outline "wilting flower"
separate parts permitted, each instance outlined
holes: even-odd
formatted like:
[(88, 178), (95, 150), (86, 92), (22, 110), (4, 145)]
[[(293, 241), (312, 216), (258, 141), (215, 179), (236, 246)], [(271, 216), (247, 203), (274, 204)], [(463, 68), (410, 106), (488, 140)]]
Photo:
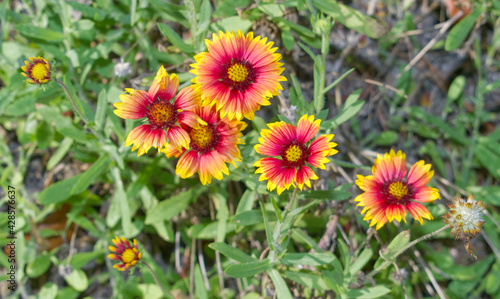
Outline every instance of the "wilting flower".
[(245, 35), (238, 30), (236, 35), (233, 31), (224, 33), (219, 30), (219, 35), (213, 34), (213, 41), (206, 40), (208, 51), (200, 53), (195, 56), (196, 63), (191, 65), (193, 74), (197, 75), (192, 82), (200, 84), (203, 91), (203, 105), (212, 105), (216, 104), (217, 110), (221, 112), (221, 118), (227, 114), (230, 120), (235, 118), (239, 120), (245, 117), (251, 120), (254, 118), (254, 112), (260, 109), (260, 105), (270, 105), (269, 98), (278, 95), (282, 87), (278, 81), (286, 81), (286, 78), (280, 75), (284, 69), (280, 61), (281, 54), (274, 53), (278, 48), (272, 48), (273, 42), (267, 43), (267, 38), (253, 37), (253, 31)]
[(148, 92), (140, 90), (128, 89), (124, 89), (130, 94), (120, 95), (121, 102), (115, 103), (116, 110), (114, 110), (115, 114), (124, 119), (138, 119), (145, 118), (148, 124), (144, 124), (137, 127), (130, 132), (127, 138), (125, 146), (133, 145), (132, 152), (139, 147), (138, 156), (145, 153), (152, 147), (157, 147), (159, 151), (167, 142), (167, 135), (170, 143), (176, 148), (181, 149), (181, 147), (189, 148), (190, 138), (188, 132), (180, 126), (196, 126), (199, 122), (203, 123), (197, 115), (191, 111), (194, 107), (198, 106), (201, 100), (201, 91), (199, 87), (194, 85), (183, 88), (174, 99), (176, 93), (179, 85), (179, 80), (177, 75), (173, 74), (169, 76), (165, 69), (161, 66)]
[(450, 212), (441, 217), (445, 219), (443, 222), (447, 224), (451, 227), (451, 235), (455, 235), (456, 240), (461, 239), (464, 241), (466, 251), (475, 258), (477, 258), (469, 248), (469, 243), (471, 238), (475, 238), (480, 233), (482, 226), (485, 222), (483, 219), (483, 212), (487, 206), (481, 201), (477, 201), (472, 194), (465, 200), (458, 196), (454, 198), (454, 202), (448, 205)]
[(25, 61), (26, 66), (21, 67), (23, 71), (21, 74), (27, 78), (26, 81), (32, 84), (46, 84), (52, 79), (51, 74), (51, 64), (45, 59), (41, 57), (29, 57), (29, 61)]
[(314, 116), (303, 115), (298, 122), (296, 127), (290, 124), (283, 122), (279, 122), (268, 124), (269, 129), (262, 129), (261, 134), (262, 138), (259, 138), (259, 144), (255, 145), (255, 150), (262, 155), (266, 156), (253, 164), (258, 168), (255, 173), (261, 173), (259, 180), (268, 180), (267, 186), (270, 191), (277, 189), (278, 194), (281, 194), (284, 190), (297, 183), (298, 187), (302, 190), (304, 184), (311, 188), (310, 180), (319, 179), (310, 167), (305, 163), (317, 168), (326, 169), (324, 164), (330, 161), (326, 157), (333, 155), (339, 151), (334, 149), (336, 143), (330, 142), (334, 135), (323, 135), (310, 142), (319, 130), (321, 120), (314, 120)]
[(412, 217), (423, 224), (422, 217), (429, 220), (433, 219), (432, 215), (420, 202), (431, 202), (440, 198), (438, 189), (426, 186), (432, 178), (434, 171), (430, 171), (431, 165), (426, 163), (422, 160), (414, 164), (411, 168), (407, 177), (406, 156), (400, 151), (396, 154), (392, 149), (390, 153), (386, 153), (383, 157), (379, 154), (372, 169), (373, 174), (365, 177), (359, 175), (355, 183), (365, 192), (354, 199), (359, 202), (356, 206), (363, 206), (362, 214), (366, 213), (364, 220), (371, 220), (370, 226), (376, 225), (377, 230), (381, 228), (387, 221), (391, 222), (395, 219), (399, 222), (405, 219), (408, 210)]
[(223, 179), (223, 173), (229, 175), (228, 169), (225, 163), (230, 163), (236, 166), (234, 161), (241, 161), (241, 156), (237, 145), (243, 143), (241, 139), (242, 134), (241, 131), (247, 126), (244, 122), (236, 120), (229, 121), (227, 117), (221, 118), (215, 107), (206, 106), (202, 107), (198, 107), (193, 111), (207, 124), (194, 127), (185, 127), (190, 137), (190, 148), (182, 152), (168, 144), (163, 151), (168, 157), (174, 156), (178, 157), (182, 154), (177, 164), (176, 173), (183, 178), (187, 178), (198, 172), (202, 184), (211, 183), (212, 177), (219, 180)]
[(116, 235), (116, 238), (112, 240), (116, 247), (109, 246), (109, 250), (114, 253), (108, 255), (108, 258), (122, 262), (120, 263), (116, 264), (112, 267), (117, 269), (123, 271), (130, 269), (132, 266), (136, 265), (138, 261), (140, 261), (142, 255), (139, 251), (137, 242), (134, 238), (133, 243), (133, 247), (129, 241), (122, 237), (118, 238)]

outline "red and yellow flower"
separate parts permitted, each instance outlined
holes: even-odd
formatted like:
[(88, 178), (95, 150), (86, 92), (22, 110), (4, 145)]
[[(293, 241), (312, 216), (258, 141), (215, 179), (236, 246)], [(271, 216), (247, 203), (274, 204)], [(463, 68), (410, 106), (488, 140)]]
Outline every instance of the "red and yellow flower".
[(138, 156), (147, 152), (152, 147), (156, 147), (159, 151), (167, 142), (167, 135), (170, 143), (176, 148), (189, 148), (190, 138), (188, 133), (183, 127), (184, 125), (195, 126), (199, 123), (204, 123), (200, 119), (194, 112), (190, 111), (200, 104), (201, 100), (201, 90), (198, 86), (194, 85), (183, 88), (175, 98), (179, 85), (179, 80), (177, 75), (173, 74), (169, 76), (165, 69), (161, 66), (148, 92), (140, 90), (126, 89), (127, 94), (120, 96), (121, 102), (115, 103), (116, 110), (114, 110), (115, 114), (124, 119), (138, 119), (145, 118), (147, 124), (140, 125), (131, 131), (128, 135), (125, 146), (133, 145), (132, 151), (139, 149)]
[(277, 193), (281, 194), (284, 190), (297, 183), (298, 187), (302, 190), (304, 184), (311, 188), (310, 180), (318, 179), (313, 170), (306, 165), (308, 164), (314, 167), (318, 167), (322, 169), (326, 169), (324, 164), (330, 161), (326, 157), (333, 155), (339, 151), (334, 149), (336, 143), (330, 142), (334, 135), (323, 135), (310, 142), (315, 136), (319, 130), (321, 120), (314, 120), (314, 116), (303, 115), (298, 122), (296, 127), (290, 124), (283, 122), (279, 122), (268, 124), (269, 129), (262, 129), (261, 134), (262, 138), (259, 138), (259, 144), (255, 145), (255, 149), (258, 153), (268, 157), (263, 158), (253, 164), (257, 167), (256, 173), (261, 173), (259, 181), (268, 180), (267, 186), (270, 191), (277, 189)]
[(114, 253), (108, 255), (109, 259), (120, 261), (121, 263), (116, 264), (112, 267), (122, 271), (127, 270), (136, 265), (141, 259), (142, 255), (139, 251), (138, 245), (136, 239), (133, 240), (133, 247), (129, 241), (122, 237), (118, 238), (116, 235), (116, 238), (112, 240), (116, 247), (109, 246), (109, 250)]
[(45, 59), (41, 57), (29, 57), (29, 61), (25, 61), (26, 66), (21, 67), (23, 71), (21, 74), (27, 78), (26, 81), (32, 84), (46, 84), (52, 79), (51, 75), (51, 64)]
[(281, 54), (274, 53), (278, 48), (272, 48), (273, 42), (267, 42), (267, 38), (254, 37), (252, 31), (245, 36), (239, 29), (236, 35), (233, 31), (224, 33), (219, 30), (219, 35), (213, 34), (213, 41), (205, 40), (209, 52), (198, 53), (195, 57), (196, 63), (191, 65), (193, 74), (197, 75), (192, 82), (200, 84), (203, 92), (203, 105), (216, 105), (217, 110), (221, 112), (221, 117), (228, 115), (229, 120), (235, 119), (240, 120), (244, 117), (253, 120), (255, 111), (263, 105), (270, 105), (269, 98), (277, 96), (282, 88), (279, 81), (286, 81), (286, 78), (280, 75), (284, 71), (283, 65), (280, 61)]
[(211, 183), (212, 177), (220, 181), (223, 177), (223, 173), (229, 175), (228, 169), (226, 163), (230, 163), (236, 166), (235, 161), (241, 161), (241, 155), (237, 145), (243, 143), (240, 137), (242, 136), (241, 131), (247, 126), (244, 122), (236, 120), (229, 121), (227, 117), (221, 118), (215, 107), (206, 106), (202, 107), (198, 107), (193, 111), (206, 123), (198, 126), (184, 126), (190, 137), (190, 147), (186, 150), (178, 151), (180, 150), (168, 144), (162, 151), (169, 157), (182, 155), (177, 163), (176, 172), (182, 178), (187, 178), (198, 172), (202, 184)]
[(431, 202), (440, 198), (439, 190), (426, 186), (432, 178), (434, 171), (430, 171), (431, 165), (426, 163), (422, 160), (414, 164), (408, 173), (406, 165), (406, 155), (400, 151), (396, 153), (392, 150), (383, 156), (379, 154), (372, 169), (373, 174), (366, 177), (359, 175), (355, 183), (365, 192), (355, 198), (355, 201), (359, 202), (356, 206), (363, 206), (362, 214), (366, 213), (363, 220), (370, 220), (370, 226), (376, 225), (377, 230), (381, 228), (387, 221), (391, 222), (395, 219), (399, 222), (406, 219), (405, 218), (408, 211), (413, 218), (423, 224), (422, 217), (432, 221), (433, 218), (430, 212), (420, 203), (425, 202)]

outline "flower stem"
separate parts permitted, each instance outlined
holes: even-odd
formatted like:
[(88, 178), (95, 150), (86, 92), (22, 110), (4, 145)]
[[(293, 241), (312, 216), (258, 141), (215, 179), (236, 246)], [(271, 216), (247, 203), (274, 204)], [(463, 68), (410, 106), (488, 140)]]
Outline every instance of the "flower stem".
[(83, 121), (87, 124), (88, 122), (87, 118), (84, 116), (82, 112), (78, 107), (73, 97), (64, 83), (56, 78), (53, 79), (63, 88), (67, 95), (73, 107), (73, 109)]
[(170, 292), (165, 289), (163, 285), (159, 282), (159, 280), (154, 272), (150, 266), (144, 261), (142, 261), (142, 264), (146, 266), (151, 273), (157, 285), (160, 287), (167, 297), (172, 298), (174, 298)]
[[(436, 235), (449, 228), (450, 228), (450, 224), (445, 226), (437, 230), (419, 238), (409, 243), (404, 247), (402, 249), (395, 253), (393, 257), (391, 257), (391, 260), (394, 260), (401, 254), (409, 248), (422, 241), (430, 238)], [(366, 275), (366, 279), (370, 278), (377, 274), (379, 272), (387, 267), (392, 261), (386, 260), (381, 264), (381, 265)]]

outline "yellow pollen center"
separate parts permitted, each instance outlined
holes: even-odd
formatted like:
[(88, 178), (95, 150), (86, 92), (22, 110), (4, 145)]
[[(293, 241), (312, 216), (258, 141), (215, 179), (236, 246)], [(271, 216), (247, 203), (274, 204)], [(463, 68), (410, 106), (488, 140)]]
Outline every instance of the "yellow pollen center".
[(40, 82), (47, 79), (47, 73), (48, 69), (46, 65), (42, 63), (38, 63), (34, 65), (31, 70), (31, 75), (32, 77)]
[(211, 129), (206, 126), (200, 126), (197, 128), (192, 130), (190, 134), (191, 139), (194, 143), (194, 144), (200, 148), (205, 148), (212, 142), (213, 138), (213, 129)]
[(158, 125), (166, 124), (167, 123), (171, 121), (174, 113), (173, 109), (174, 109), (172, 105), (168, 103), (164, 102), (157, 102), (150, 108), (149, 113), (151, 117), (152, 120)]
[(399, 199), (406, 195), (408, 191), (406, 186), (403, 183), (399, 182), (394, 182), (396, 183), (392, 183), (389, 187), (389, 193)]
[(293, 145), (286, 150), (286, 159), (290, 162), (295, 162), (299, 160), (302, 156), (302, 151), (298, 146), (294, 145)]
[(129, 248), (130, 249), (126, 249), (122, 254), (122, 259), (123, 263), (128, 264), (135, 260), (137, 256), (134, 250)]
[(242, 82), (246, 79), (248, 75), (248, 71), (246, 67), (240, 64), (235, 64), (231, 66), (230, 66), (228, 70), (228, 75), (229, 79), (235, 82)]

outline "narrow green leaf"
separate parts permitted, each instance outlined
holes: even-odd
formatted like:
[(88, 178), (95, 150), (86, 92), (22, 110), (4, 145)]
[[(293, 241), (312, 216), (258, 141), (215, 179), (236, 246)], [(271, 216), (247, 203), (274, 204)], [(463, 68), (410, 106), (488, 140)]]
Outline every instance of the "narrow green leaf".
[(387, 258), (391, 258), (408, 244), (410, 239), (410, 232), (409, 230), (405, 230), (398, 234), (391, 242), (388, 246), (385, 254), (383, 255)]
[(73, 269), (71, 273), (71, 274), (64, 276), (64, 278), (68, 284), (76, 290), (81, 292), (85, 291), (88, 287), (88, 280), (86, 275), (82, 270), (78, 269)]
[(350, 270), (350, 272), (351, 276), (355, 277), (355, 276), (370, 260), (373, 255), (373, 252), (371, 248), (365, 248), (359, 255), (351, 265)]
[(322, 253), (285, 253), (281, 259), (281, 263), (288, 265), (300, 265), (319, 266), (329, 264), (335, 260), (336, 258), (334, 255), (328, 252)]
[(208, 299), (207, 289), (206, 288), (201, 271), (200, 265), (196, 263), (194, 277), (194, 282), (195, 292), (196, 298), (203, 299)]
[(360, 111), (363, 106), (365, 102), (360, 100), (358, 100), (361, 93), (361, 89), (356, 90), (356, 91), (349, 95), (342, 109), (338, 115), (332, 119), (328, 121), (323, 122), (320, 127), (326, 128), (330, 131), (334, 129), (343, 123), (347, 121), (356, 115)]
[(325, 13), (330, 15), (337, 21), (341, 23), (348, 28), (375, 39), (379, 38), (385, 35), (387, 30), (379, 23), (374, 19), (361, 13), (361, 12), (343, 4), (331, 0), (327, 1), (321, 0), (313, 0), (312, 2), (314, 6)]
[(73, 139), (66, 137), (61, 141), (61, 142), (59, 146), (52, 156), (50, 158), (47, 163), (47, 170), (50, 170), (56, 166), (64, 157), (71, 147), (73, 143)]
[(234, 278), (238, 278), (249, 277), (256, 275), (262, 272), (267, 270), (272, 267), (268, 259), (265, 259), (261, 261), (254, 261), (246, 263), (232, 265), (225, 269), (226, 274)]
[(51, 264), (50, 255), (49, 253), (46, 253), (39, 255), (36, 259), (29, 263), (28, 264), (26, 268), (26, 275), (31, 278), (36, 278), (40, 276), (48, 270)]
[(398, 140), (399, 137), (397, 132), (393, 131), (383, 131), (385, 132), (381, 132), (374, 141), (375, 146), (376, 145), (383, 146), (387, 146), (395, 144)]
[(38, 294), (38, 298), (48, 299), (52, 299), (56, 298), (58, 290), (58, 288), (56, 284), (51, 282), (46, 282), (48, 283), (45, 283)]
[(256, 192), (252, 190), (248, 189), (243, 193), (243, 194), (239, 202), (238, 206), (236, 210), (235, 215), (237, 215), (245, 211), (247, 211), (251, 210), (254, 204), (256, 197)]
[[(239, 225), (246, 226), (259, 224), (263, 223), (264, 220), (262, 214), (260, 210), (252, 210), (250, 211), (245, 211), (238, 214), (232, 217), (232, 222), (236, 223)], [(276, 214), (269, 211), (266, 211), (267, 220), (270, 221), (276, 221)]]
[(451, 51), (457, 49), (463, 42), (469, 34), (473, 27), (476, 22), (477, 18), (481, 15), (483, 9), (481, 5), (477, 5), (475, 10), (470, 14), (457, 23), (450, 31), (445, 41), (445, 51)]
[(106, 116), (107, 98), (107, 94), (105, 89), (102, 89), (98, 96), (98, 100), (96, 110), (95, 123), (98, 128), (102, 129), (104, 125), (105, 116)]
[(291, 51), (293, 48), (295, 44), (295, 40), (293, 35), (290, 30), (282, 30), (281, 37), (283, 43), (285, 47), (288, 51)]
[(79, 174), (68, 179), (54, 183), (47, 188), (42, 191), (38, 199), (38, 202), (45, 205), (58, 203), (63, 202), (68, 199), (71, 195), (71, 191), (76, 182), (81, 178), (82, 174)]
[(186, 191), (181, 192), (178, 194), (160, 202), (155, 206), (146, 212), (146, 217), (145, 224), (151, 224), (157, 222), (161, 222), (170, 220), (181, 212), (186, 209), (193, 199), (197, 198), (205, 189), (200, 187), (196, 192), (193, 188)]
[(267, 272), (273, 283), (277, 294), (277, 298), (280, 299), (293, 299), (293, 298), (287, 285), (287, 284), (279, 272), (275, 269), (271, 269), (267, 271)]
[(321, 290), (328, 290), (330, 289), (324, 279), (321, 275), (310, 273), (300, 272), (284, 271), (283, 276), (289, 279), (305, 286), (312, 289)]
[(79, 194), (88, 188), (90, 184), (95, 183), (97, 179), (107, 167), (111, 160), (107, 155), (103, 155), (87, 170), (82, 174), (71, 190), (71, 195)]
[(348, 198), (353, 194), (345, 191), (329, 189), (331, 190), (307, 190), (300, 192), (298, 197), (300, 198), (309, 199), (316, 199), (333, 200), (337, 201), (344, 200)]
[(381, 285), (364, 289), (353, 289), (349, 290), (346, 294), (348, 298), (367, 299), (374, 298), (378, 298), (384, 295), (389, 293), (391, 290), (385, 286)]
[(53, 127), (49, 124), (47, 122), (43, 121), (44, 122), (41, 122), (37, 128), (36, 133), (37, 142), (39, 150), (44, 150), (48, 148), (50, 144), (54, 137), (54, 131)]
[(225, 256), (241, 263), (247, 263), (256, 261), (256, 259), (248, 255), (241, 250), (222, 242), (215, 242), (217, 243), (212, 243), (208, 245), (208, 246), (214, 250), (216, 250), (223, 254)]
[(158, 27), (161, 33), (176, 47), (181, 51), (185, 53), (194, 53), (195, 49), (190, 45), (186, 44), (182, 39), (172, 28), (167, 25), (162, 23), (158, 23)]
[(22, 35), (27, 37), (34, 38), (50, 42), (59, 42), (64, 40), (64, 35), (65, 34), (48, 29), (37, 27), (33, 25), (29, 24), (21, 24), (19, 25), (15, 25), (14, 28), (16, 30)]

